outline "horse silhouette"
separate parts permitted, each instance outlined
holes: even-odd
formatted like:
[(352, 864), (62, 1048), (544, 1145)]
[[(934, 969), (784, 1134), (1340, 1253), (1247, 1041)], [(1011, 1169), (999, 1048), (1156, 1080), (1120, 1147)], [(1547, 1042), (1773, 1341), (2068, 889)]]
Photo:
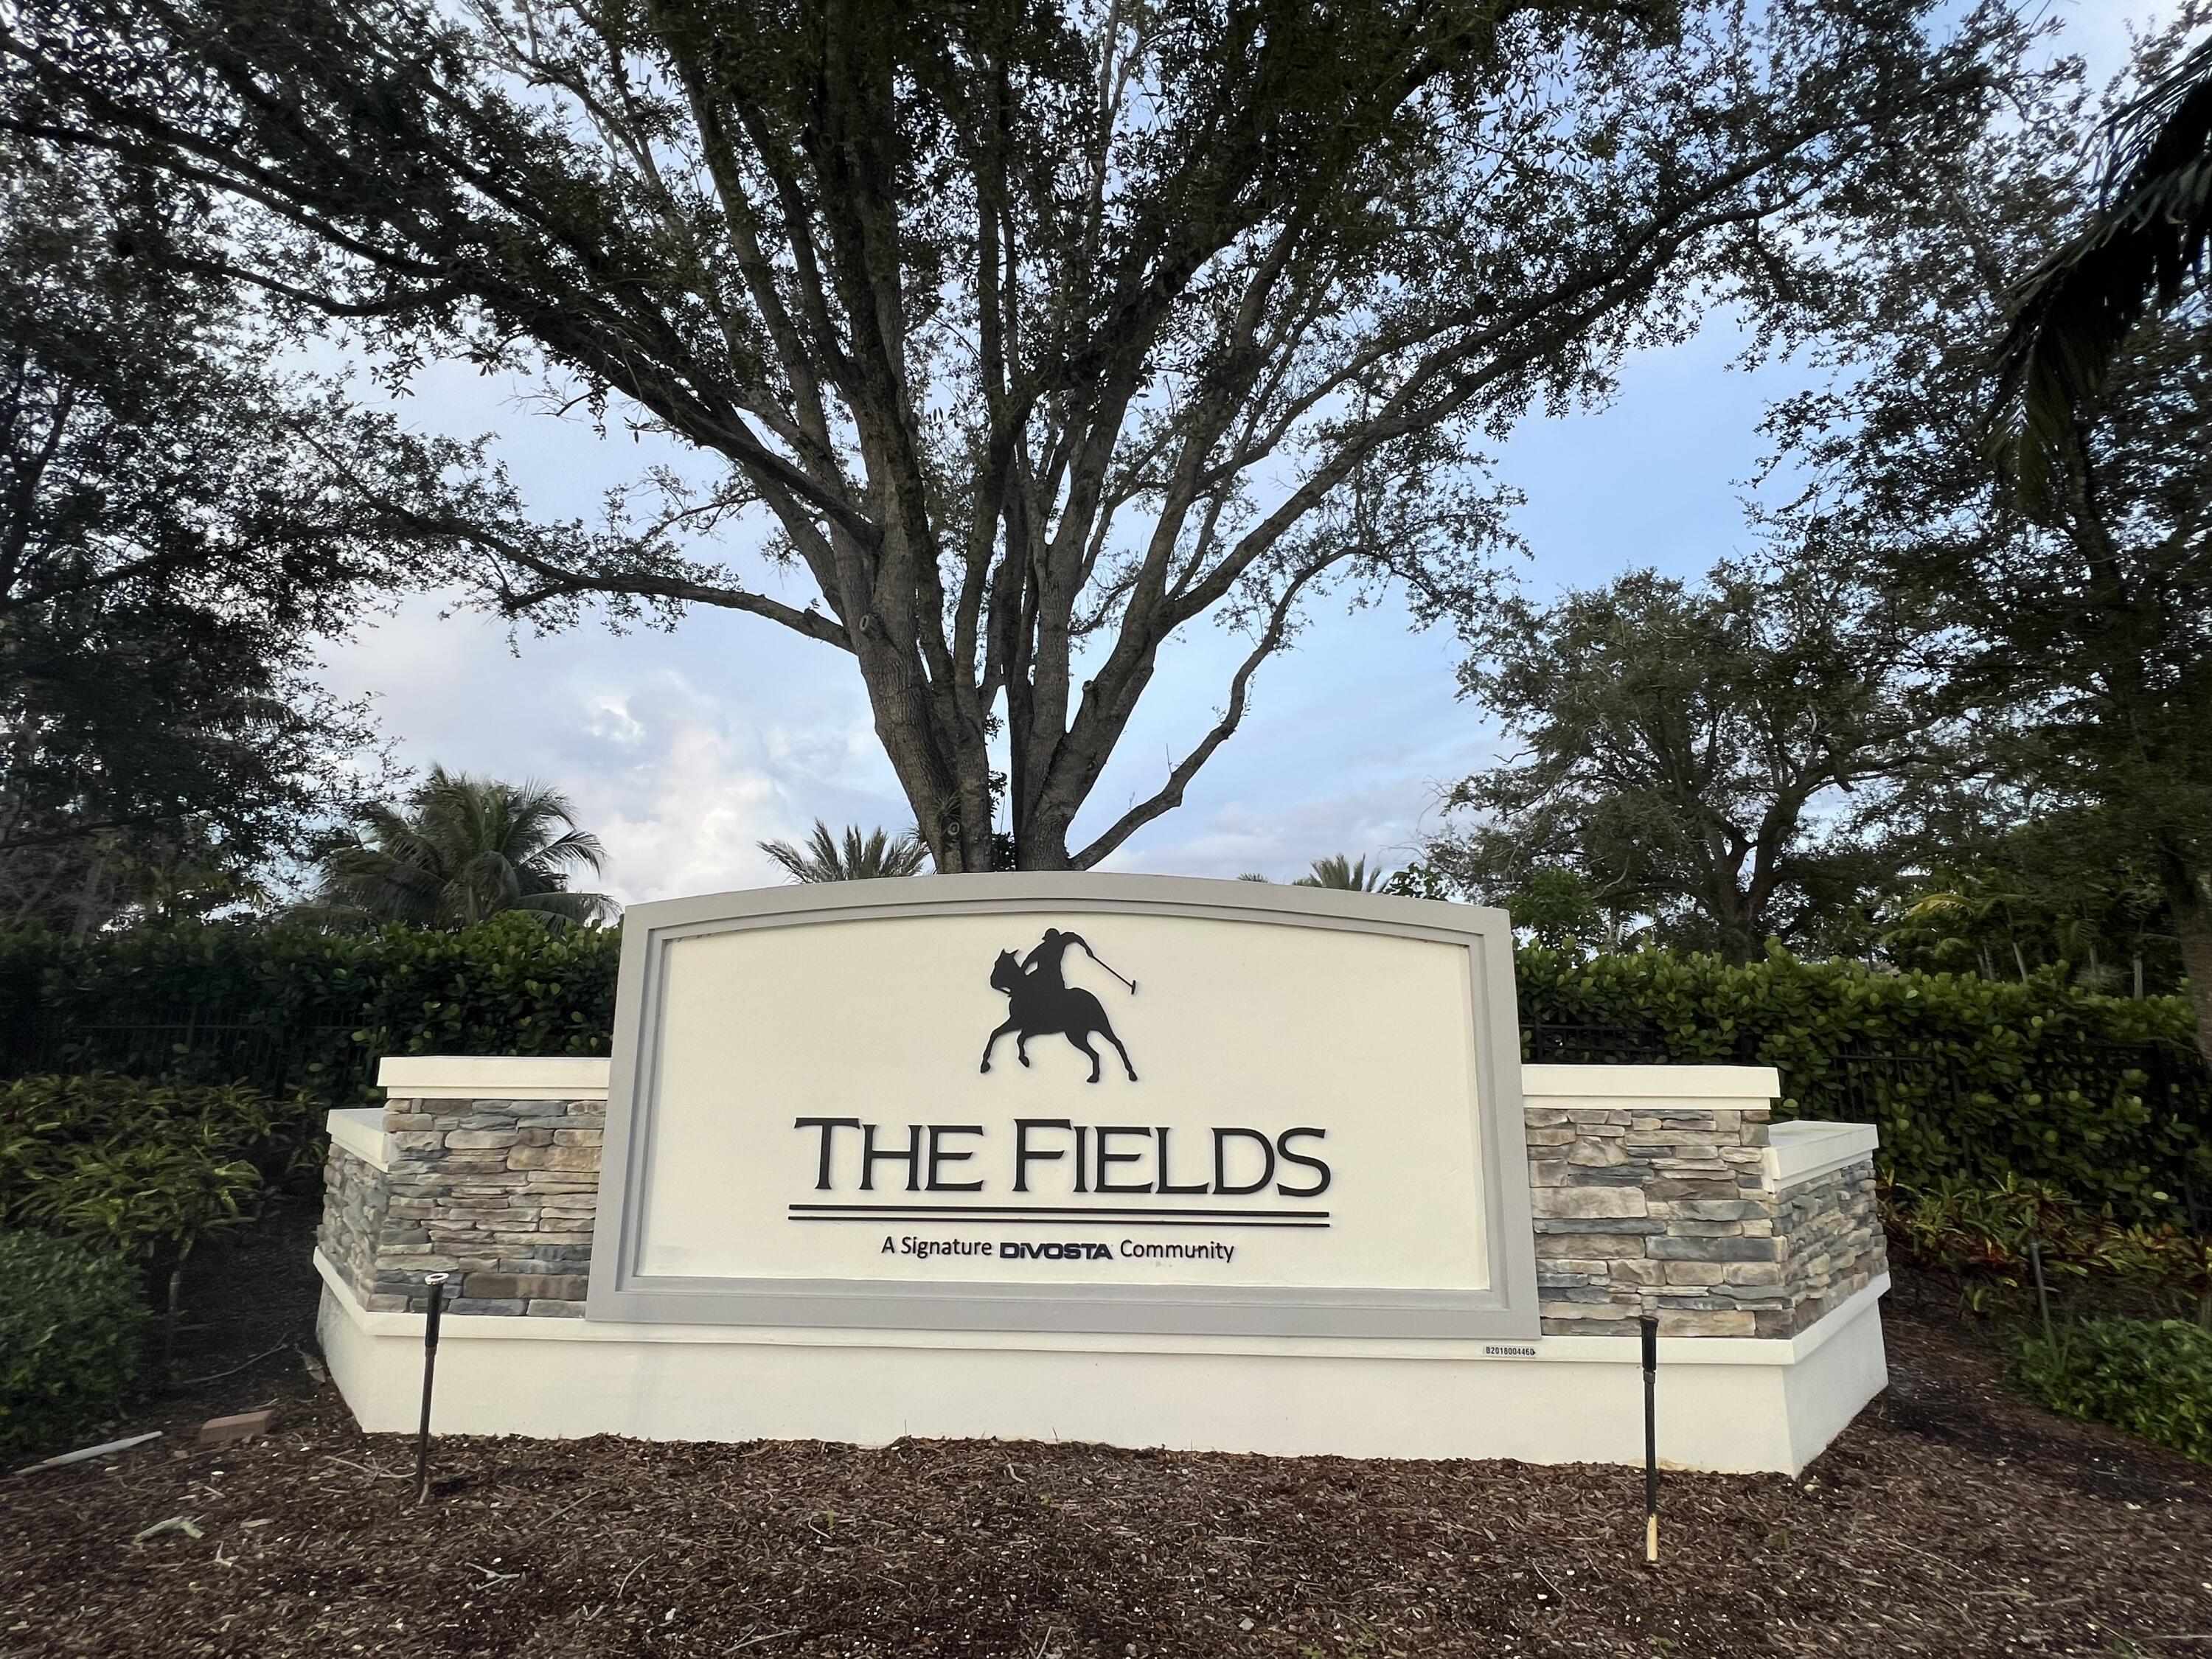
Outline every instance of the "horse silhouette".
[(989, 1035), (980, 1070), (986, 1074), (991, 1070), (991, 1054), (999, 1039), (1012, 1031), (1017, 1035), (1017, 1054), (1024, 1067), (1030, 1065), (1025, 1045), (1030, 1037), (1060, 1034), (1091, 1060), (1090, 1084), (1100, 1081), (1101, 1057), (1089, 1040), (1093, 1034), (1103, 1036), (1118, 1053), (1131, 1082), (1138, 1079), (1125, 1046), (1113, 1030), (1100, 1000), (1088, 990), (1063, 984), (1054, 945), (1081, 939), (1048, 930), (1047, 940), (1032, 957), (1034, 965), (1026, 971), (1012, 950), (999, 953), (989, 982), (1010, 999), (1009, 1018)]

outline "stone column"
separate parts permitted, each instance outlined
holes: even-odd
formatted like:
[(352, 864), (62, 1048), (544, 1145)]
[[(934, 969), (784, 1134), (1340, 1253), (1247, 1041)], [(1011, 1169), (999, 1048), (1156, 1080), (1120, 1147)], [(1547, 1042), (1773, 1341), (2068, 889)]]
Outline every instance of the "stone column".
[[(589, 1271), (605, 1103), (605, 1060), (425, 1059), (387, 1060), (380, 1075), (391, 1094), (380, 1121), (382, 1167), (365, 1153), (377, 1144), (333, 1128), (323, 1251), (369, 1311), (421, 1310), (427, 1307), (426, 1275), (438, 1271), (456, 1276), (447, 1309), (455, 1314), (581, 1317)], [(477, 1085), (499, 1093), (450, 1093), (471, 1085), (471, 1069), (486, 1073)]]
[(1875, 1200), (1871, 1125), (1771, 1124), (1779, 1076), (1770, 1068), (1724, 1066), (1528, 1066), (1522, 1069), (1542, 1331), (1547, 1335), (1633, 1335), (1641, 1313), (1656, 1312), (1663, 1336), (1791, 1337), (1887, 1269)]

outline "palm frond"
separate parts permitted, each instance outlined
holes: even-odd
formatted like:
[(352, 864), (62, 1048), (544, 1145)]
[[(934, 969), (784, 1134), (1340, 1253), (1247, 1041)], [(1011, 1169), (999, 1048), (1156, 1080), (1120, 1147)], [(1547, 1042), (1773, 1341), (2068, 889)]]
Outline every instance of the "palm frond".
[(1994, 362), (1999, 443), (2027, 500), (2045, 503), (2071, 459), (2071, 434), (2079, 413), (2094, 403), (2127, 337), (2153, 303), (2172, 307), (2212, 246), (2212, 40), (2206, 40), (2112, 118), (2106, 129), (2111, 147), (2103, 204), (2081, 232), (2040, 262), (2014, 291)]
[(519, 786), (433, 768), (428, 779), (410, 793), (404, 805), (372, 804), (356, 816), (356, 838), (324, 855), (318, 892), (290, 914), (312, 925), (343, 929), (388, 921), (451, 929), (466, 927), (512, 909), (552, 922), (611, 921), (620, 908), (606, 895), (568, 891), (572, 874), (602, 871), (607, 854), (596, 836), (574, 827), (574, 806), (564, 794), (532, 780)]
[(1309, 875), (1297, 878), (1292, 884), (1319, 889), (1372, 892), (1380, 888), (1387, 875), (1379, 864), (1370, 872), (1364, 855), (1355, 861), (1340, 854), (1313, 860)]
[(621, 906), (610, 896), (600, 893), (565, 890), (525, 895), (510, 908), (522, 913), (537, 915), (585, 927), (618, 920)]
[(797, 882), (810, 883), (901, 878), (920, 874), (929, 856), (926, 846), (910, 830), (894, 838), (879, 826), (866, 837), (857, 826), (848, 826), (842, 844), (825, 822), (817, 819), (804, 848), (781, 840), (760, 842), (757, 847)]

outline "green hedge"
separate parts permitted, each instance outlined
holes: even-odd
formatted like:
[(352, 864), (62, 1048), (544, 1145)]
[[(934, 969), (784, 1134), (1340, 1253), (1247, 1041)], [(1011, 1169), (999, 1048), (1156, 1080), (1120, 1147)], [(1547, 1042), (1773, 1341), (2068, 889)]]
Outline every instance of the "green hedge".
[(2173, 1448), (2197, 1460), (2212, 1464), (2212, 1332), (2184, 1322), (2101, 1318), (2060, 1327), (2049, 1340), (2032, 1336), (2016, 1348), (2016, 1376), (2029, 1393), (2060, 1413), (2110, 1424)]
[[(1884, 1164), (1910, 1186), (2021, 1178), (2049, 1182), (2132, 1220), (2175, 1218), (2185, 1188), (2212, 1209), (2212, 1088), (2194, 1054), (2193, 1018), (2185, 1000), (2089, 997), (2048, 974), (2023, 984), (1800, 961), (1778, 952), (1747, 967), (1711, 957), (1645, 952), (1588, 959), (1534, 948), (1519, 953), (1518, 981), (1523, 1028), (1583, 1028), (1592, 1053), (1540, 1049), (1534, 1058), (1643, 1059), (1776, 1065), (1784, 1074), (1784, 1115), (1875, 1120), (1882, 1130)], [(105, 1058), (91, 1039), (63, 1054), (54, 1045), (193, 1007), (296, 1045), (314, 1040), (313, 1066), (275, 1076), (228, 1054), (208, 1060), (196, 1076), (256, 1078), (283, 1091), (303, 1085), (325, 1098), (365, 1097), (374, 1057), (387, 1053), (605, 1054), (608, 1050), (620, 940), (615, 930), (547, 931), (526, 918), (510, 915), (456, 935), (399, 930), (344, 939), (293, 928), (213, 925), (143, 927), (76, 945), (40, 934), (0, 934), (0, 1031), (43, 1032), (46, 1050), (15, 1058), (15, 1070), (146, 1069), (143, 1057)]]
[(22, 1455), (65, 1449), (64, 1443), (113, 1414), (129, 1396), (137, 1376), (149, 1316), (139, 1273), (131, 1262), (70, 1242), (33, 1235), (0, 1233), (0, 1456), (11, 1462)]
[[(298, 927), (214, 924), (143, 927), (78, 944), (37, 933), (0, 933), (0, 1030), (17, 1033), (15, 1053), (0, 1047), (0, 1064), (13, 1071), (149, 1070), (145, 1053), (121, 1051), (120, 1039), (153, 1022), (172, 1022), (178, 1050), (200, 1045), (235, 1062), (196, 1073), (204, 1081), (238, 1075), (283, 1088), (304, 1087), (328, 1097), (359, 1094), (373, 1079), (373, 1060), (386, 1054), (604, 1054), (609, 1051), (620, 935), (600, 928), (552, 933), (526, 917), (510, 915), (456, 934), (393, 927), (361, 937), (332, 936)], [(228, 1023), (219, 1044), (192, 1020)]]
[(2085, 995), (2049, 974), (2021, 984), (1958, 975), (1889, 973), (1849, 963), (1803, 962), (1778, 951), (1747, 967), (1710, 957), (1648, 952), (1584, 959), (1533, 948), (1519, 953), (1517, 977), (1523, 1026), (1604, 1028), (1669, 1061), (1775, 1065), (1783, 1075), (1782, 1116), (1871, 1120), (1881, 1128), (1883, 1166), (1909, 1187), (1951, 1180), (1991, 1185), (2008, 1177), (2047, 1182), (2130, 1218), (2161, 1219), (2179, 1214), (2185, 1191), (2212, 1210), (2212, 1085), (2195, 1050), (2194, 1016), (2184, 998), (2121, 999)]

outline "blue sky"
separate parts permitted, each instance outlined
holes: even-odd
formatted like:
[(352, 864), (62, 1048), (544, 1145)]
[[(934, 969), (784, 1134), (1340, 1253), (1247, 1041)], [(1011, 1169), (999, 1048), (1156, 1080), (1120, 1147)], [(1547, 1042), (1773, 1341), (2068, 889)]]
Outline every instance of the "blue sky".
[[(858, 680), (842, 655), (747, 617), (695, 612), (674, 632), (614, 635), (592, 623), (554, 637), (509, 639), (503, 625), (423, 597), (328, 653), (325, 679), (344, 695), (368, 695), (403, 763), (543, 779), (567, 791), (611, 851), (607, 888), (626, 902), (763, 884), (777, 878), (756, 842), (802, 836), (813, 819), (901, 827), (912, 820), (873, 738)], [(1282, 879), (1331, 852), (1402, 861), (1435, 818), (1439, 788), (1497, 758), (1499, 734), (1454, 695), (1457, 653), (1449, 633), (1411, 631), (1401, 605), (1389, 602), (1353, 614), (1322, 605), (1295, 649), (1261, 669), (1244, 726), (1197, 778), (1182, 807), (1139, 832), (1107, 867), (1217, 877), (1255, 870)], [(1729, 367), (1742, 343), (1724, 315), (1689, 343), (1632, 359), (1607, 408), (1563, 419), (1528, 418), (1498, 451), (1498, 477), (1527, 497), (1516, 523), (1530, 551), (1519, 574), (1535, 592), (1593, 585), (1640, 564), (1687, 576), (1749, 546), (1738, 489), (1762, 452), (1757, 428), (1768, 402), (1802, 384), (1802, 370), (1785, 362), (1747, 373)], [(419, 386), (413, 410), (424, 422), (454, 432), (500, 431), (504, 458), (540, 511), (589, 514), (601, 489), (635, 473), (637, 447), (521, 410), (507, 386), (444, 372)], [(1085, 819), (1094, 830), (1155, 787), (1169, 761), (1208, 726), (1235, 659), (1234, 642), (1203, 625), (1164, 662)], [(2135, 7), (2086, 0), (2057, 8), (2071, 44), (2100, 69), (2118, 67)]]

